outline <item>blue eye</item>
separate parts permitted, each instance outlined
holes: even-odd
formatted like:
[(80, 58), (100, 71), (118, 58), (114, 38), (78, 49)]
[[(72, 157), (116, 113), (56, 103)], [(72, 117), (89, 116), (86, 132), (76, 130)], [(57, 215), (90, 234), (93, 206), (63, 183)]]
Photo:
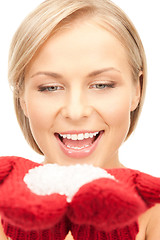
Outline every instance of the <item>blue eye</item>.
[(90, 87), (93, 88), (100, 89), (113, 88), (114, 88), (114, 83), (108, 83), (110, 84), (103, 83), (105, 84), (101, 83), (98, 83), (100, 84), (94, 84)]
[(61, 90), (63, 88), (59, 86), (42, 86), (40, 87), (39, 87), (38, 91), (43, 92), (48, 91), (49, 92), (53, 92), (59, 90)]
[(105, 84), (96, 84), (96, 88), (101, 89), (103, 89), (107, 87), (107, 85)]

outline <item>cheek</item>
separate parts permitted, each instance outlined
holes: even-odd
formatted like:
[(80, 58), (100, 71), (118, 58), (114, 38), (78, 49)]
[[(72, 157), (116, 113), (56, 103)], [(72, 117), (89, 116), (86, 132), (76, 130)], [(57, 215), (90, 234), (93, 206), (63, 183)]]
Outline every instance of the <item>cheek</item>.
[(113, 106), (113, 108), (108, 111), (107, 114), (109, 117), (109, 122), (111, 126), (113, 126), (117, 127), (122, 128), (122, 127), (127, 125), (127, 129), (129, 124), (130, 126), (130, 109), (127, 103), (125, 102), (118, 102), (117, 104)]
[(103, 104), (102, 104), (97, 107), (99, 112), (99, 113), (105, 122), (109, 127), (115, 128), (119, 127), (120, 129), (125, 128), (127, 128), (128, 130), (130, 123), (130, 96), (126, 94), (127, 95), (123, 94), (118, 95), (117, 93), (117, 95), (111, 98), (107, 98), (103, 100)]
[(49, 128), (52, 126), (54, 118), (56, 114), (56, 110), (54, 106), (56, 104), (48, 104), (48, 101), (42, 101), (42, 99), (31, 97), (33, 98), (27, 98), (29, 99), (26, 103), (28, 118), (29, 118), (30, 126), (33, 132), (37, 130), (41, 132), (42, 131), (45, 129)]

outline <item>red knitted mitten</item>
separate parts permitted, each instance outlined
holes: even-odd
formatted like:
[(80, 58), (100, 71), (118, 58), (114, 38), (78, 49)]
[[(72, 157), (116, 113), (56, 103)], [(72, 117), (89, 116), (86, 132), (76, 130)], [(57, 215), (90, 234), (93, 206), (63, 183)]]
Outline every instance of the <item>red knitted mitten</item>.
[(0, 160), (0, 214), (3, 220), (4, 229), (6, 234), (14, 240), (29, 240), (27, 239), (36, 240), (44, 239), (60, 240), (64, 239), (68, 232), (68, 224), (65, 215), (67, 208), (66, 196), (58, 194), (54, 194), (43, 196), (39, 196), (30, 191), (25, 183), (23, 179), (28, 170), (37, 167), (41, 165), (25, 159), (16, 157), (1, 157)]
[(81, 187), (81, 188), (73, 198), (70, 207), (68, 215), (71, 220), (72, 224), (71, 228), (72, 234), (75, 240), (80, 240), (84, 239), (91, 240), (112, 240), (116, 239), (121, 240), (135, 240), (138, 230), (137, 220), (139, 215), (146, 210), (151, 207), (156, 203), (160, 203), (160, 179), (134, 170), (126, 169), (108, 169), (107, 172), (114, 176), (117, 181), (113, 181), (108, 179), (101, 179), (95, 180)]

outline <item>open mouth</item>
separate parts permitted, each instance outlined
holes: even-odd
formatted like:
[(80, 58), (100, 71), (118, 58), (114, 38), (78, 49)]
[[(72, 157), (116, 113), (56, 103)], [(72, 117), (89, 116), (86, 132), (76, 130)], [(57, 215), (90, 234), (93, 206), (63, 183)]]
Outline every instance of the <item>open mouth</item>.
[(104, 132), (104, 130), (100, 131), (94, 132), (88, 132), (76, 134), (63, 134), (55, 133), (56, 138), (58, 141), (63, 152), (70, 156), (75, 157), (83, 157), (89, 154), (94, 151), (101, 137)]
[(66, 147), (78, 150), (91, 146), (98, 138), (101, 135), (99, 134), (103, 131), (98, 131), (100, 132), (88, 133), (72, 134), (60, 134), (56, 133), (56, 134), (60, 140)]

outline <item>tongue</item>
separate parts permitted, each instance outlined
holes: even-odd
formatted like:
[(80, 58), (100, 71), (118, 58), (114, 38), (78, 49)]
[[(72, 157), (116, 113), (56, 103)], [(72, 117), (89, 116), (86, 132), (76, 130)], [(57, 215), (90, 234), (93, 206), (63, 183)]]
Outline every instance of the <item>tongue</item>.
[(63, 139), (63, 143), (67, 146), (68, 145), (71, 147), (82, 147), (86, 145), (90, 145), (94, 142), (95, 138), (94, 136), (93, 138), (89, 138), (82, 140), (76, 140), (66, 139), (68, 138)]

